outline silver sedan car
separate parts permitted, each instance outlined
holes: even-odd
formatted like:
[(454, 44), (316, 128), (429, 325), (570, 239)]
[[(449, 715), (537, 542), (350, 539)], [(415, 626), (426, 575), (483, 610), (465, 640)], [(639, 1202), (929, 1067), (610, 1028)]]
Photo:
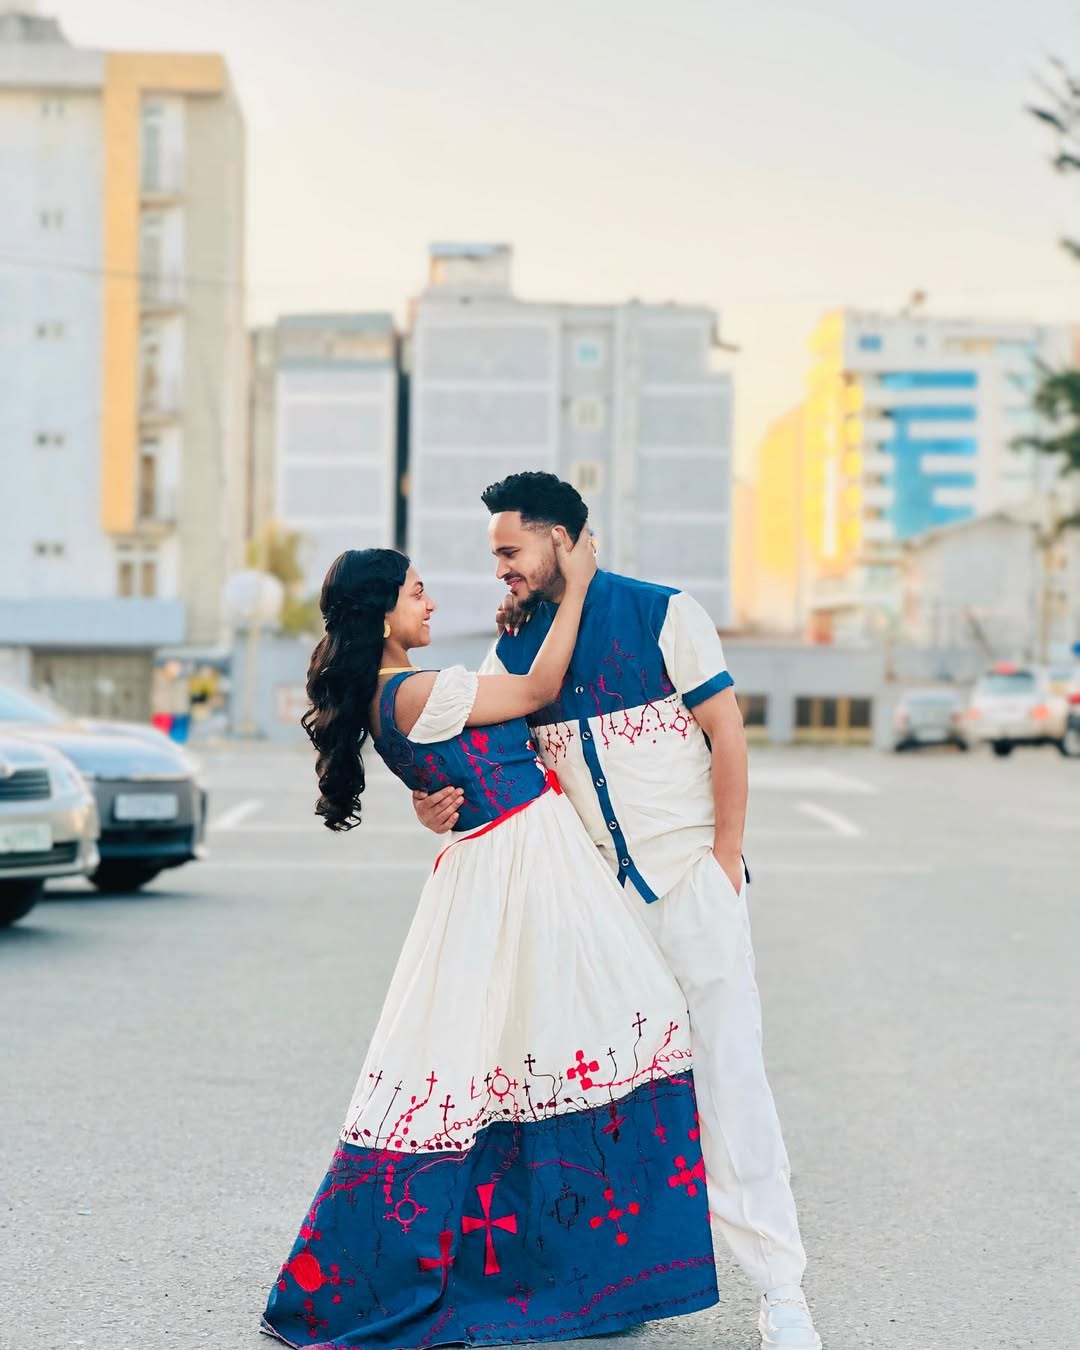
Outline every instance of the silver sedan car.
[(60, 751), (88, 782), (96, 798), (101, 822), (100, 863), (90, 879), (100, 889), (111, 892), (132, 892), (166, 869), (176, 867), (202, 855), (207, 800), (193, 760), (183, 749), (153, 727), (124, 722), (77, 718), (40, 695), (18, 687), (0, 684), (0, 733), (10, 731)]
[(46, 879), (89, 875), (98, 868), (99, 819), (95, 798), (80, 774), (64, 756), (52, 748), (15, 737), (1, 737), (0, 742), (0, 926), (7, 926), (25, 915), (39, 899)]

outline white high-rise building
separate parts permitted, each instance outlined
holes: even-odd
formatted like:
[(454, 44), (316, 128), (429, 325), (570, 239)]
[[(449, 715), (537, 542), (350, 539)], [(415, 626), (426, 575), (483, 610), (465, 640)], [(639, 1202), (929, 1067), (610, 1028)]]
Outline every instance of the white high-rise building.
[(442, 608), (438, 631), (449, 636), (486, 632), (500, 594), (486, 537), (487, 514), (479, 495), (487, 485), (519, 470), (547, 470), (573, 483), (585, 497), (605, 568), (686, 589), (704, 604), (720, 628), (731, 623), (732, 386), (730, 376), (711, 369), (718, 318), (711, 309), (669, 304), (598, 305), (521, 302), (510, 291), (510, 249), (503, 245), (443, 245), (432, 248), (430, 284), (415, 306), (411, 362), (408, 547)]
[(221, 584), (242, 559), (245, 391), (243, 301), (244, 138), (242, 122), (223, 59), (214, 55), (115, 53), (77, 48), (67, 42), (54, 20), (8, 7), (0, 15), (0, 381), (0, 452), (4, 472), (0, 514), (0, 663), (23, 677), (44, 681), (86, 708), (79, 691), (113, 686), (117, 710), (145, 714), (153, 649), (166, 644), (214, 645), (222, 637)]
[(254, 389), (251, 454), (256, 533), (270, 519), (301, 537), (302, 594), (317, 595), (329, 563), (346, 548), (392, 547), (397, 539), (398, 461), (398, 342), (391, 315), (382, 313), (283, 315), (273, 329), (257, 330), (253, 343)]

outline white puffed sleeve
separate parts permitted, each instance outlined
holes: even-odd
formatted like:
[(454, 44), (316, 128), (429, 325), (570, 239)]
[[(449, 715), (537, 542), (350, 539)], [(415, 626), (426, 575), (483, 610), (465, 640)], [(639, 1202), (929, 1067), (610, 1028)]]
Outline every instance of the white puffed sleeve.
[(423, 710), (409, 734), (408, 740), (422, 744), (429, 744), (451, 739), (463, 731), (476, 699), (478, 686), (478, 675), (462, 666), (453, 666), (442, 670), (437, 675)]

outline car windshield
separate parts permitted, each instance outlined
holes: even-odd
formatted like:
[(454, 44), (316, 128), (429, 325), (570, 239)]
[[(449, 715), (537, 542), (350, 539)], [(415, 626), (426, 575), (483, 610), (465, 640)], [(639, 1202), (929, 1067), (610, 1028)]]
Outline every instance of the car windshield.
[(1036, 692), (1036, 682), (1034, 674), (1029, 671), (1018, 671), (1014, 672), (994, 672), (984, 676), (980, 682), (979, 691), (984, 694), (999, 695), (1022, 695)]
[(55, 724), (64, 720), (65, 716), (63, 710), (42, 695), (28, 691), (0, 685), (0, 722), (18, 722), (44, 724)]

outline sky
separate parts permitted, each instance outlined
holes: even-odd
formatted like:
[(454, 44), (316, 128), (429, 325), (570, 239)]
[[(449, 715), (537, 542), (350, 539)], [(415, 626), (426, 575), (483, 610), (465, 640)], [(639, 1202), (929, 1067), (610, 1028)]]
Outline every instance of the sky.
[(503, 240), (515, 246), (515, 290), (524, 299), (588, 301), (674, 300), (716, 307), (725, 340), (735, 344), (736, 462), (745, 475), (764, 427), (802, 396), (808, 334), (824, 311), (842, 306), (896, 311), (916, 288), (927, 292), (929, 314), (1080, 320), (1080, 269), (1056, 246), (1059, 235), (1080, 228), (1080, 178), (1060, 179), (1047, 165), (1051, 139), (1023, 112), (1052, 53), (1080, 68), (1080, 0), (689, 0), (381, 0), (189, 0), (168, 7), (139, 0), (39, 0), (80, 46), (221, 51), (229, 64), (248, 128), (248, 319), (261, 323), (290, 310), (390, 309), (403, 321), (407, 299), (423, 287), (431, 240)]

